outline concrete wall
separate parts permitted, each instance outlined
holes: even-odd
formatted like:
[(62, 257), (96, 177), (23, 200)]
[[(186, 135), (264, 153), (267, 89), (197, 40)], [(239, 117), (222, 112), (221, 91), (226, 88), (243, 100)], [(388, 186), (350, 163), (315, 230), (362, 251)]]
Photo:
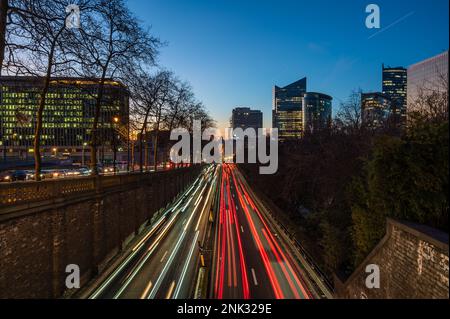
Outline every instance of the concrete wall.
[[(402, 223), (388, 219), (386, 236), (367, 258), (344, 283), (335, 277), (336, 298), (367, 299), (449, 299), (449, 261), (448, 234), (426, 227), (409, 223)], [(366, 271), (366, 266), (372, 264), (378, 265), (380, 270), (380, 289), (370, 289), (366, 287), (366, 278), (370, 275)]]
[(109, 260), (122, 250), (125, 244), (139, 232), (140, 227), (145, 223), (161, 208), (166, 206), (171, 200), (191, 183), (200, 172), (200, 166), (156, 173), (142, 174), (64, 180), (46, 181), (38, 183), (6, 184), (0, 185), (0, 298), (53, 298), (62, 296), (65, 291), (65, 267), (69, 264), (79, 265), (81, 270), (82, 286), (101, 270)]

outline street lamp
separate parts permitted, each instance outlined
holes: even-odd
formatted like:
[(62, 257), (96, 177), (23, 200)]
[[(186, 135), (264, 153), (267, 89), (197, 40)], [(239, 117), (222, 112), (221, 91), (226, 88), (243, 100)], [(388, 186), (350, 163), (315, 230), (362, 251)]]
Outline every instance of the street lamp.
[(116, 164), (117, 154), (116, 135), (116, 125), (120, 122), (120, 118), (118, 116), (114, 116), (113, 119), (113, 141), (112, 139), (113, 145), (113, 169), (115, 175), (116, 173)]
[(82, 152), (82, 167), (86, 166), (85, 165), (85, 148), (87, 145), (87, 143), (85, 142), (83, 143)]

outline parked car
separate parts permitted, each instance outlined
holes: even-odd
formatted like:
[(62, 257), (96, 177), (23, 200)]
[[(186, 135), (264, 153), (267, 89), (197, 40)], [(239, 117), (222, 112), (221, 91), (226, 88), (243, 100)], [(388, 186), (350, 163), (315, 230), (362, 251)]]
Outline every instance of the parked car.
[(25, 181), (27, 179), (27, 175), (26, 171), (22, 170), (17, 170), (13, 172), (13, 180), (16, 181)]
[(12, 182), (12, 172), (10, 171), (3, 171), (5, 172), (0, 172), (0, 182)]
[(82, 168), (78, 170), (82, 176), (87, 176), (91, 174), (91, 169), (87, 168)]
[(27, 175), (26, 171), (20, 170), (16, 170), (14, 171), (7, 171), (0, 174), (0, 181), (5, 182), (21, 181), (25, 181), (27, 179)]

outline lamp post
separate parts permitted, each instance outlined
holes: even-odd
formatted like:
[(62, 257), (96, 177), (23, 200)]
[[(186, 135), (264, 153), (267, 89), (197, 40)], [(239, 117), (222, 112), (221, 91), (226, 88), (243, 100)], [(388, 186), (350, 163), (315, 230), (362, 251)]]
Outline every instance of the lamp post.
[(82, 167), (86, 166), (85, 165), (85, 148), (87, 145), (87, 143), (85, 142), (83, 143), (82, 152)]
[(127, 130), (127, 173), (130, 173), (130, 126), (129, 119), (128, 117)]
[(113, 170), (115, 175), (117, 171), (116, 166), (117, 153), (116, 136), (116, 127), (119, 122), (120, 122), (120, 118), (118, 116), (114, 116), (113, 119), (113, 138), (112, 142), (113, 146)]

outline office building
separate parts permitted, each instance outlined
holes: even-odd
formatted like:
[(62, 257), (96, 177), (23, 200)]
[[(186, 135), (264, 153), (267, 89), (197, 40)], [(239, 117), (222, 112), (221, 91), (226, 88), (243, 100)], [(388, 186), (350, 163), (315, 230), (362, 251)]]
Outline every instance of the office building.
[(391, 118), (393, 122), (402, 125), (406, 123), (407, 105), (407, 69), (402, 67), (385, 67), (383, 64), (382, 71), (382, 93), (390, 100), (391, 104)]
[(232, 112), (231, 125), (232, 129), (242, 128), (244, 131), (249, 128), (253, 128), (257, 133), (259, 128), (263, 128), (263, 113), (258, 110), (253, 110), (249, 108), (245, 107), (234, 108)]
[(414, 112), (425, 113), (430, 111), (425, 103), (423, 103), (427, 96), (434, 94), (440, 95), (442, 102), (442, 110), (440, 110), (448, 113), (448, 105), (447, 101), (448, 97), (448, 51), (412, 65), (408, 69), (408, 84), (407, 95), (408, 113), (410, 114)]
[(273, 94), (273, 127), (278, 129), (280, 142), (291, 139), (297, 139), (303, 137), (303, 98), (307, 90), (307, 78), (302, 79), (284, 87), (275, 86)]
[(387, 96), (382, 93), (378, 92), (372, 93), (363, 93), (361, 96), (361, 108), (362, 120), (363, 124), (373, 128), (378, 128), (384, 125), (389, 118), (391, 114), (391, 101)]
[(330, 127), (332, 119), (332, 97), (328, 95), (320, 93), (309, 92), (304, 95), (303, 100), (303, 125), (304, 133), (313, 133)]
[[(44, 157), (63, 157), (81, 162), (81, 155), (89, 156), (89, 152), (85, 150), (91, 141), (91, 131), (94, 119), (98, 85), (98, 80), (94, 79), (74, 78), (55, 78), (51, 80), (43, 116), (43, 125), (41, 141), (42, 153)], [(0, 77), (0, 138), (2, 158), (6, 160), (8, 158), (20, 160), (32, 159), (37, 110), (44, 79), (35, 77)], [(100, 116), (98, 135), (101, 141), (100, 154), (102, 158), (111, 154), (114, 141), (117, 142), (116, 130), (121, 130), (128, 125), (129, 94), (125, 86), (118, 81), (106, 80)]]

